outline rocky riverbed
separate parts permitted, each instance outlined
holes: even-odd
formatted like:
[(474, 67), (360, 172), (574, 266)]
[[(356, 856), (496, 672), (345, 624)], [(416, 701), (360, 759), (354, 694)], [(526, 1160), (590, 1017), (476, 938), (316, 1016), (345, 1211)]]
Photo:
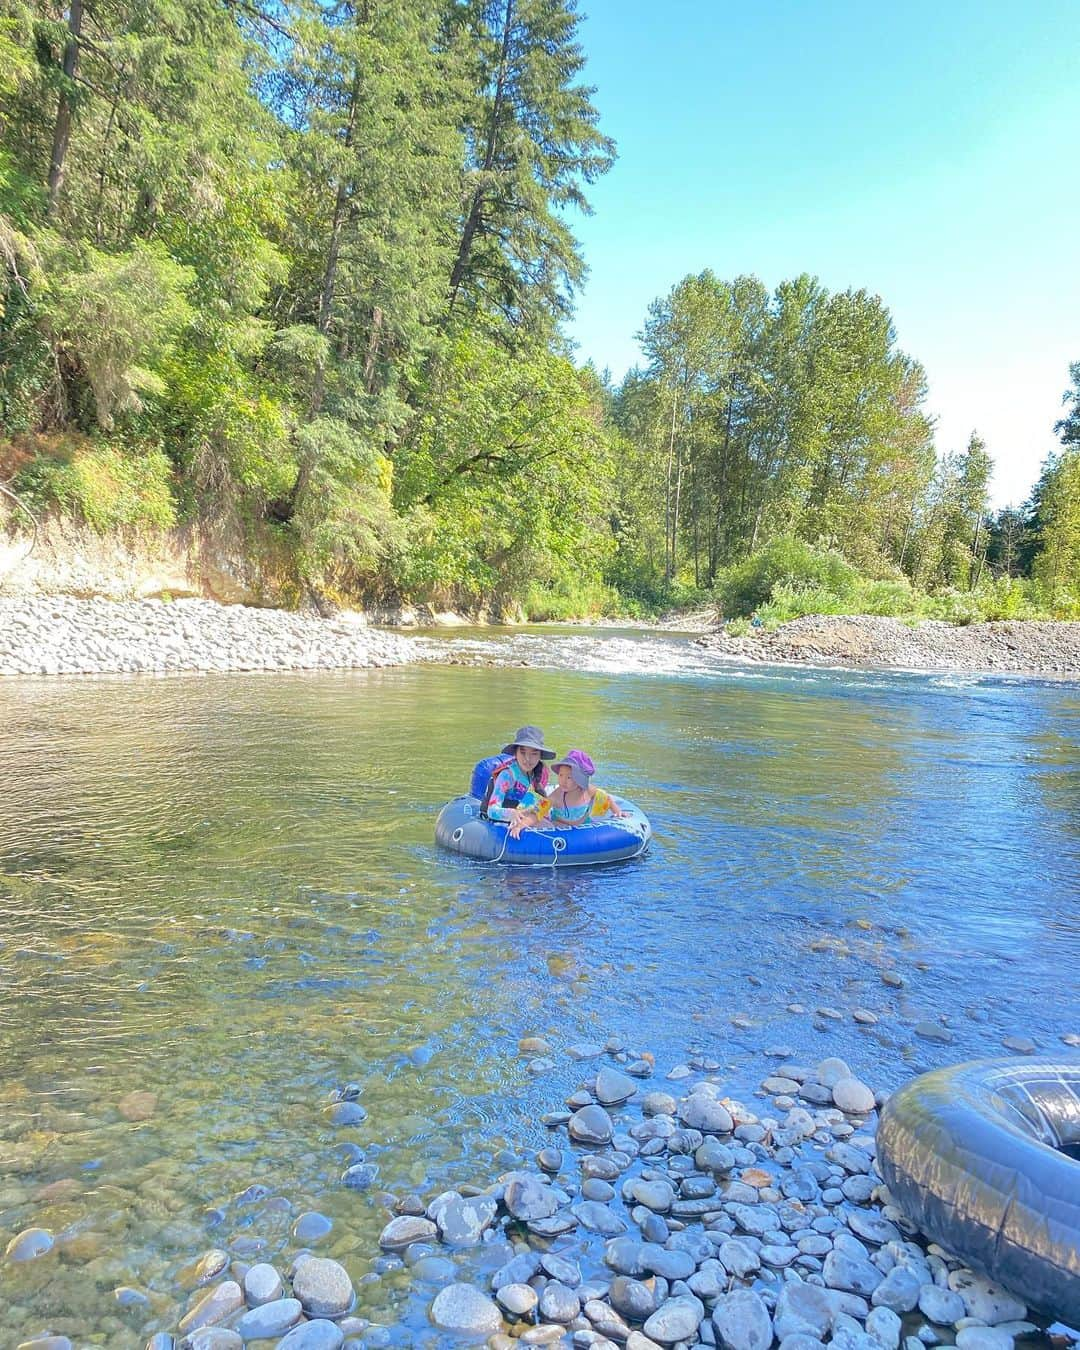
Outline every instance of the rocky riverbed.
[[(876, 1165), (875, 1116), (884, 1099), (838, 1058), (799, 1064), (785, 1045), (772, 1048), (753, 1102), (726, 1095), (720, 1063), (705, 1055), (691, 1057), (655, 1082), (652, 1056), (613, 1040), (570, 1049), (586, 1068), (579, 1089), (542, 1119), (552, 1138), (531, 1160), (498, 1177), (429, 1197), (378, 1192), (378, 1169), (351, 1145), (341, 1185), (387, 1212), (378, 1255), (356, 1282), (347, 1265), (310, 1249), (328, 1236), (332, 1223), (317, 1212), (299, 1216), (292, 1231), (301, 1249), (287, 1267), (246, 1260), (221, 1247), (194, 1253), (185, 1274), (186, 1310), (168, 1330), (148, 1328), (147, 1350), (240, 1350), (250, 1342), (290, 1350), (484, 1344), (491, 1350), (548, 1345), (587, 1350), (764, 1350), (920, 1350), (953, 1343), (961, 1350), (1012, 1350), (1017, 1341), (1050, 1344), (1045, 1318), (1030, 1314), (1020, 1295), (997, 1286), (918, 1234), (893, 1203)], [(376, 1322), (357, 1314), (358, 1287), (385, 1280), (397, 1283), (396, 1316)], [(15, 1236), (5, 1259), (33, 1263), (52, 1250), (52, 1234), (34, 1227)], [(357, 1084), (333, 1092), (330, 1113), (344, 1127), (366, 1119)], [(267, 1188), (255, 1184), (209, 1216), (223, 1222), (274, 1200)], [(539, 1037), (518, 1046), (531, 1071), (544, 1072), (553, 1048)], [(46, 1329), (19, 1350), (71, 1350), (77, 1341)], [(144, 1290), (117, 1290), (129, 1307), (148, 1303)], [(1060, 1347), (1077, 1337), (1059, 1323), (1051, 1329)]]
[(0, 675), (51, 675), (301, 670), (378, 667), (403, 664), (422, 659), (427, 648), (422, 641), (370, 628), (349, 615), (328, 619), (289, 611), (220, 604), (197, 599), (116, 601), (55, 596), (38, 598), (0, 598)]
[(1080, 677), (1080, 622), (1007, 621), (959, 626), (929, 619), (913, 627), (894, 619), (872, 616), (805, 616), (768, 631), (763, 627), (737, 637), (725, 625), (699, 638), (699, 643), (715, 654), (741, 662), (794, 662), (842, 666), (1005, 673)]

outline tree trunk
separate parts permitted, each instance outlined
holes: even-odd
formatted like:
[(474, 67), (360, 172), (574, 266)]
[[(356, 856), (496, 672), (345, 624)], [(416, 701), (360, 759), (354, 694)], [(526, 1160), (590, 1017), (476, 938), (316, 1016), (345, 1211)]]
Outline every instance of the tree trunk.
[[(499, 63), (491, 115), (481, 169), (484, 175), (489, 174), (494, 164), (503, 105), (505, 101), (510, 41), (513, 27), (515, 0), (505, 0), (505, 6)], [(449, 293), (448, 318), (453, 309), (467, 270), (474, 240), (481, 224), (485, 199), (485, 185), (482, 181), (474, 193), (466, 219), (450, 280)]]
[(46, 218), (51, 221), (55, 216), (64, 179), (65, 161), (70, 139), (72, 116), (72, 106), (68, 90), (77, 74), (83, 13), (83, 0), (71, 0), (68, 22), (69, 36), (65, 46), (62, 68), (64, 80), (59, 96), (48, 179), (48, 200)]

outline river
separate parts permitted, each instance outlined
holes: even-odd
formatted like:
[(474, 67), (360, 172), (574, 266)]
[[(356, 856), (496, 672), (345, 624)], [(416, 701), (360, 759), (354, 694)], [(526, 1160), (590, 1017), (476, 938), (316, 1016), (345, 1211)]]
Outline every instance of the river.
[[(15, 1232), (39, 1224), (58, 1239), (49, 1255), (19, 1264), (0, 1260), (1, 1347), (51, 1328), (86, 1344), (140, 1347), (150, 1327), (173, 1328), (193, 1260), (211, 1245), (287, 1265), (297, 1215), (316, 1209), (334, 1222), (319, 1250), (364, 1275), (387, 1217), (381, 1196), (488, 1180), (546, 1141), (539, 1115), (560, 1104), (584, 1074), (566, 1049), (612, 1036), (656, 1056), (658, 1078), (693, 1053), (716, 1057), (733, 1092), (756, 1088), (772, 1047), (787, 1046), (805, 1062), (838, 1053), (876, 1087), (889, 1088), (929, 1066), (1001, 1051), (1005, 1036), (1027, 1036), (1049, 1053), (1080, 1026), (1080, 686), (1052, 682), (729, 667), (680, 637), (566, 629), (443, 637), (472, 664), (307, 675), (11, 680), (0, 683), (0, 1251)], [(531, 872), (469, 864), (437, 852), (431, 835), (438, 804), (465, 788), (471, 764), (528, 720), (561, 749), (580, 744), (598, 761), (597, 782), (626, 793), (651, 815), (656, 839), (649, 857), (609, 869)], [(369, 1117), (360, 1127), (333, 1127), (327, 1113), (332, 1089), (357, 1083)], [(352, 1141), (380, 1169), (376, 1187), (361, 1195), (339, 1185)], [(391, 1322), (401, 1286), (392, 1278), (363, 1284), (361, 1312)], [(516, 1046), (528, 1034), (551, 1041), (555, 1068), (534, 1076)], [(234, 1200), (254, 1182), (269, 1189), (256, 1205)], [(915, 1033), (925, 1021), (943, 1027), (948, 1044)], [(877, 1015), (869, 1026), (851, 1019), (856, 1006)]]

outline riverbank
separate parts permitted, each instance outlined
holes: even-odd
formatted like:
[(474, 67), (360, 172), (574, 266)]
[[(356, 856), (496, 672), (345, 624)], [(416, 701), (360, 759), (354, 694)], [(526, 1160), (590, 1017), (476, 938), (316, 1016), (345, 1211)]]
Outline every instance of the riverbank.
[[(117, 600), (56, 595), (0, 597), (0, 675), (30, 675), (315, 670), (379, 667), (436, 660), (467, 664), (488, 664), (483, 658), (427, 638), (388, 630), (423, 625), (449, 629), (473, 621), (458, 615), (402, 610), (371, 613), (347, 612), (324, 618), (315, 614), (190, 598)], [(898, 620), (873, 616), (806, 616), (770, 630), (762, 627), (737, 636), (725, 625), (697, 637), (697, 643), (712, 654), (735, 663), (789, 663), (866, 668), (1003, 673), (1080, 679), (1080, 623), (1020, 621), (955, 626), (931, 619), (913, 627)], [(697, 611), (647, 626), (652, 630), (700, 633), (711, 615)], [(625, 627), (615, 621), (577, 625), (583, 628)]]
[[(343, 1191), (381, 1208), (385, 1223), (359, 1280), (357, 1255), (334, 1260), (319, 1250), (334, 1226), (317, 1210), (299, 1215), (292, 1231), (303, 1247), (291, 1262), (238, 1256), (227, 1244), (191, 1252), (178, 1314), (149, 1322), (147, 1350), (238, 1350), (253, 1338), (292, 1350), (486, 1343), (489, 1350), (542, 1345), (638, 1350), (694, 1345), (740, 1350), (819, 1350), (827, 1340), (844, 1350), (911, 1350), (955, 1341), (960, 1350), (1013, 1350), (1016, 1340), (1040, 1341), (1052, 1310), (1030, 1311), (1020, 1290), (1007, 1291), (921, 1235), (897, 1206), (882, 1178), (877, 1145), (878, 1111), (889, 1094), (871, 1087), (836, 1055), (810, 1066), (785, 1045), (767, 1047), (754, 1097), (728, 1094), (719, 1060), (699, 1051), (656, 1080), (653, 1054), (615, 1038), (566, 1049), (585, 1072), (576, 1090), (541, 1116), (550, 1141), (532, 1155), (509, 1157), (510, 1170), (433, 1194), (379, 1192), (379, 1170), (353, 1142), (341, 1145)], [(238, 1226), (274, 1202), (270, 1188), (254, 1184), (213, 1212), (218, 1224)], [(330, 1119), (347, 1135), (368, 1121), (359, 1083), (331, 1092)], [(39, 1226), (16, 1234), (7, 1248), (10, 1261), (35, 1261), (53, 1250), (54, 1234)], [(555, 1045), (532, 1035), (518, 1042), (522, 1063), (533, 1076), (554, 1070)], [(392, 1286), (398, 1292), (380, 1320), (358, 1315), (359, 1286)], [(132, 1287), (128, 1304), (149, 1311), (149, 1295)], [(73, 1342), (61, 1335), (47, 1344), (70, 1350)], [(1059, 1322), (1059, 1345), (1076, 1337)], [(872, 1026), (874, 1014), (858, 1009), (855, 1017)]]
[(56, 596), (33, 599), (0, 599), (0, 675), (155, 674), (194, 672), (317, 670), (380, 667), (413, 663), (427, 656), (425, 642), (368, 627), (360, 616), (340, 616), (329, 619), (284, 610), (255, 608), (194, 599), (170, 601), (145, 600), (124, 602)]
[(757, 628), (744, 635), (735, 635), (724, 626), (699, 638), (697, 643), (717, 655), (734, 661), (800, 663), (836, 666), (922, 670), (947, 670), (1080, 677), (1080, 622), (1010, 621), (957, 626), (931, 619), (911, 626), (893, 618), (862, 616), (804, 616), (773, 629)]

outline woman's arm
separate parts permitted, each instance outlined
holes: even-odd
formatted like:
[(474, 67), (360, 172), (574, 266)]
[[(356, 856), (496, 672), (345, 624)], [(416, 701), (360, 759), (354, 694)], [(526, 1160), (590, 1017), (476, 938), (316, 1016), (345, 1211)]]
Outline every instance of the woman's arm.
[(500, 771), (495, 779), (486, 812), (489, 819), (504, 822), (508, 822), (517, 808), (504, 806), (504, 800), (508, 792), (518, 787), (516, 778), (511, 767), (507, 766)]

